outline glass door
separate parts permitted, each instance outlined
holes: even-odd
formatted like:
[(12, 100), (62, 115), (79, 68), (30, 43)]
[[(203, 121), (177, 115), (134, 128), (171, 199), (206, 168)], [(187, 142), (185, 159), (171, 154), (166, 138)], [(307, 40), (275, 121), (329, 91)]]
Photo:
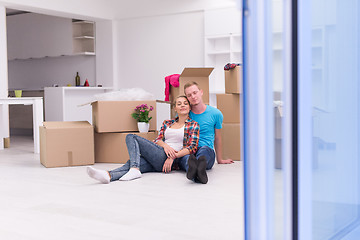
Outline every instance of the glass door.
[(298, 30), (299, 58), (298, 80), (299, 88), (298, 108), (299, 157), (298, 162), (299, 176), (298, 180), (299, 192), (299, 235), (299, 239), (307, 240), (338, 239), (360, 239), (360, 183), (359, 132), (360, 87), (359, 79), (360, 13), (359, 0), (305, 0), (298, 2), (299, 26)]

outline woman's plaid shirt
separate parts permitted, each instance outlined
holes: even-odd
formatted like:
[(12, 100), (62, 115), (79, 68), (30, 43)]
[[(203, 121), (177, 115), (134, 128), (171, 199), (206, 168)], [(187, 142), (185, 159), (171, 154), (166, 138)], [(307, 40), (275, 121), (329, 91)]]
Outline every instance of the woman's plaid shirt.
[[(185, 120), (184, 133), (183, 144), (183, 148), (187, 148), (190, 152), (190, 154), (194, 154), (197, 150), (199, 138), (199, 134), (200, 128), (199, 124), (195, 121), (191, 120), (189, 117)], [(178, 116), (177, 118), (169, 120), (165, 120), (163, 123), (158, 136), (154, 141), (155, 143), (160, 140), (164, 141), (165, 143), (165, 130), (169, 127), (171, 127), (177, 120), (178, 122)]]

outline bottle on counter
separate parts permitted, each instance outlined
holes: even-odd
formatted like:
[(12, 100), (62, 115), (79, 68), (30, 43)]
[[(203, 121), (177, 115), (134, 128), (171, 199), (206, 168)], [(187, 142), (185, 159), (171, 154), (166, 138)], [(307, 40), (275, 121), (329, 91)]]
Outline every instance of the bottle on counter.
[(80, 86), (80, 77), (78, 71), (77, 74), (75, 78), (75, 84), (76, 86)]

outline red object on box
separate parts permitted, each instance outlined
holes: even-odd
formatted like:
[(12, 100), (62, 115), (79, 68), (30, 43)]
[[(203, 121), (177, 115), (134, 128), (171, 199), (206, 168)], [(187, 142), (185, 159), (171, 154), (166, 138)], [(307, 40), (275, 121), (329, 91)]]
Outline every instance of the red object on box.
[(89, 86), (89, 85), (87, 78), (84, 84), (84, 86)]

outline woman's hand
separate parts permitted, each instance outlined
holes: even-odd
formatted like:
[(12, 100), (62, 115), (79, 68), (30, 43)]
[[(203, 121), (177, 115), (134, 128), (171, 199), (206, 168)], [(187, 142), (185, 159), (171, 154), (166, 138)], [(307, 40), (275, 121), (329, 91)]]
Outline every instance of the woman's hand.
[(163, 147), (166, 154), (168, 158), (176, 159), (174, 158), (176, 158), (176, 155), (177, 151), (176, 151), (171, 147), (167, 144), (166, 143)]
[(171, 172), (171, 169), (174, 159), (170, 158), (167, 158), (163, 166), (162, 172), (163, 171), (164, 173), (168, 173)]

